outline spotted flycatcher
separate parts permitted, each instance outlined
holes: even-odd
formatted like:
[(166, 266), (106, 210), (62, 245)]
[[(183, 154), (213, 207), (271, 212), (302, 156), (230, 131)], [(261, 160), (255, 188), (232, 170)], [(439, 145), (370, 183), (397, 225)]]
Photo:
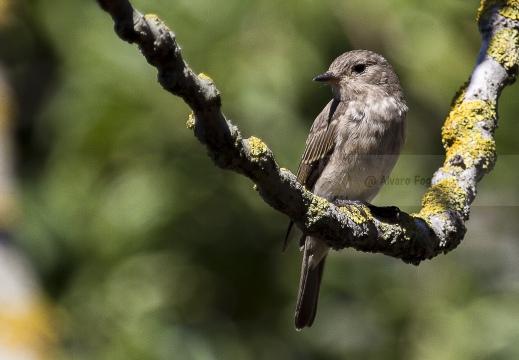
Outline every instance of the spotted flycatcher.
[[(368, 203), (373, 199), (389, 176), (396, 162), (405, 141), (407, 108), (401, 86), (392, 66), (381, 56), (373, 52), (365, 50), (355, 50), (343, 54), (334, 61), (327, 72), (314, 78), (314, 81), (326, 82), (332, 86), (333, 98), (316, 118), (310, 130), (297, 175), (298, 181), (316, 195), (333, 202), (340, 200), (357, 200)], [(302, 235), (300, 246), (304, 252), (298, 296), (295, 315), (295, 326), (298, 330), (312, 325), (316, 315), (319, 291), (326, 257), (329, 248), (321, 238)], [(285, 241), (284, 250), (288, 247), (291, 222)]]

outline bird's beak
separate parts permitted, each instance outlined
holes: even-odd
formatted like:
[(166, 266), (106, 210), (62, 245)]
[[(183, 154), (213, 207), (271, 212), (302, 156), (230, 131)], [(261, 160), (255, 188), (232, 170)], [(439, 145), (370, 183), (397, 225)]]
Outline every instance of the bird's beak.
[(328, 71), (328, 72), (322, 74), (317, 76), (313, 79), (313, 81), (324, 82), (332, 82), (340, 80), (340, 77), (337, 75), (333, 73)]

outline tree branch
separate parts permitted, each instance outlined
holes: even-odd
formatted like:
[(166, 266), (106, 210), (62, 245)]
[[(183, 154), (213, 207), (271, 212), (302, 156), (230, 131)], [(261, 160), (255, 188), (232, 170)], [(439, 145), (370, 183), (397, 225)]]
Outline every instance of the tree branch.
[(173, 32), (155, 15), (143, 15), (134, 9), (127, 0), (97, 0), (101, 7), (110, 14), (115, 24), (115, 30), (120, 38), (130, 43), (136, 43), (149, 63), (157, 68), (159, 81), (164, 89), (182, 98), (193, 111), (187, 124), (201, 143), (205, 145), (211, 158), (220, 168), (232, 170), (249, 178), (256, 184), (260, 195), (267, 204), (290, 217), (306, 234), (321, 237), (333, 249), (352, 248), (362, 251), (382, 253), (416, 265), (441, 253), (445, 253), (457, 247), (466, 233), (465, 222), (469, 216), (469, 207), (476, 195), (476, 184), (493, 168), (496, 158), (493, 134), (497, 124), (497, 100), (503, 88), (514, 81), (518, 67), (519, 48), (519, 6), (517, 0), (499, 1), (483, 1), (478, 14), (479, 26), (483, 41), (475, 69), (469, 81), (459, 92), (453, 102), (450, 114), (443, 127), (442, 139), (446, 154), (445, 163), (434, 175), (431, 186), (423, 197), (421, 212), (414, 214), (393, 212), (389, 215), (382, 209), (353, 202), (343, 202), (337, 206), (312, 194), (300, 185), (292, 173), (278, 166), (269, 148), (258, 138), (243, 139), (239, 131), (222, 115), (220, 94), (212, 80), (203, 74), (197, 76), (185, 63)]

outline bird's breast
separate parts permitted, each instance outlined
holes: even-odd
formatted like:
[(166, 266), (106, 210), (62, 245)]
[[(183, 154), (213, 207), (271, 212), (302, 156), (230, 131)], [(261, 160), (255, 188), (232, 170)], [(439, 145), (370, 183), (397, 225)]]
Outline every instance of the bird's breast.
[(331, 200), (339, 198), (344, 199), (370, 201), (380, 190), (392, 171), (405, 140), (405, 113), (407, 109), (404, 103), (393, 98), (372, 99), (367, 98), (362, 101), (351, 101), (344, 114), (340, 116), (335, 142), (335, 148), (323, 169), (319, 178), (314, 187), (314, 192), (318, 195)]

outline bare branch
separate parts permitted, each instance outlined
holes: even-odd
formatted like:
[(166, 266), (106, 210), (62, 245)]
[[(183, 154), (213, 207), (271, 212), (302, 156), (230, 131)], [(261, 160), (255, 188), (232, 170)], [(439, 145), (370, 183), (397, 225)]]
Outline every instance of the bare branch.
[(469, 81), (456, 96), (442, 132), (446, 156), (444, 164), (434, 175), (431, 187), (423, 197), (421, 211), (415, 215), (348, 202), (334, 205), (304, 189), (289, 171), (278, 167), (272, 153), (259, 138), (243, 139), (239, 131), (222, 115), (220, 94), (212, 80), (203, 74), (197, 76), (183, 60), (174, 34), (156, 15), (143, 15), (133, 9), (128, 0), (98, 0), (99, 5), (112, 16), (117, 34), (125, 41), (137, 44), (148, 62), (157, 68), (159, 83), (168, 91), (182, 98), (194, 112), (187, 123), (199, 141), (206, 146), (210, 156), (218, 167), (235, 171), (251, 179), (256, 185), (261, 196), (267, 204), (290, 217), (306, 234), (321, 237), (335, 250), (350, 247), (361, 251), (378, 252), (415, 264), (455, 248), (463, 238), (466, 230), (464, 224), (469, 216), (469, 207), (476, 195), (476, 185), (492, 168), (496, 160), (493, 133), (497, 125), (497, 100), (503, 88), (514, 81), (518, 66), (518, 41), (519, 12), (516, 1), (483, 1), (478, 16), (483, 42), (475, 69)]

